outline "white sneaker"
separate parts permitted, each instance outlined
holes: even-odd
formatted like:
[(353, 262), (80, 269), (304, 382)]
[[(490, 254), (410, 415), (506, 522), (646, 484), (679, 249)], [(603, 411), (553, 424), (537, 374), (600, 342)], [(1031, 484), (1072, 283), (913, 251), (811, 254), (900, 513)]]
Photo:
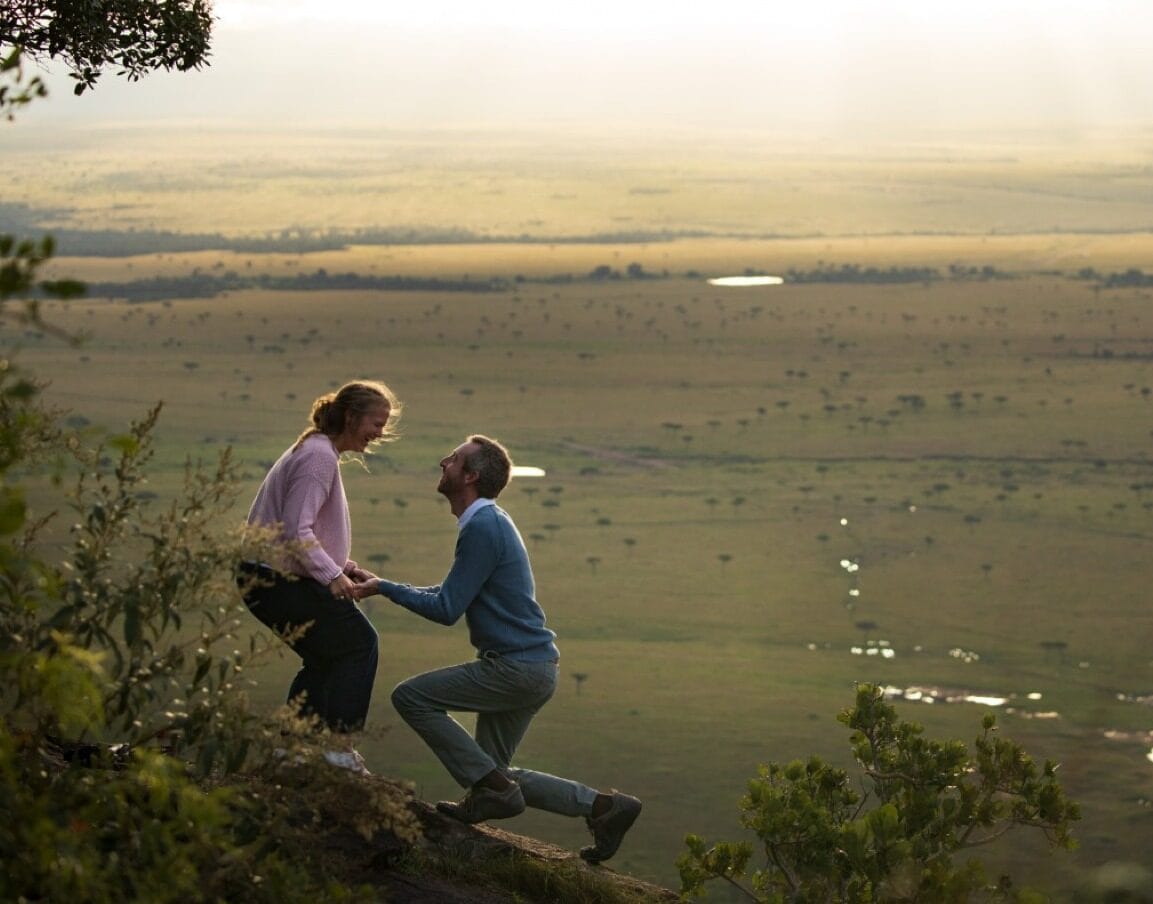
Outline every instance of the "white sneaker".
[(371, 774), (367, 768), (363, 758), (354, 748), (346, 751), (336, 750), (324, 751), (324, 760), (334, 766), (346, 769), (358, 774), (367, 775)]

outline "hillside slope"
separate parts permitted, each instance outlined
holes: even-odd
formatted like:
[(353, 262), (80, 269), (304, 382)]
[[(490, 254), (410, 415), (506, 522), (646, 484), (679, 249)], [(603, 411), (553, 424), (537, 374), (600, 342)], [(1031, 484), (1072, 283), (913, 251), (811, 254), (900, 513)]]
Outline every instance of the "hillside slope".
[[(408, 809), (421, 828), (421, 837), (412, 844), (385, 830), (366, 838), (351, 821), (340, 817), (357, 809), (325, 808), (325, 828), (311, 837), (311, 858), (324, 863), (327, 876), (348, 886), (379, 890), (379, 900), (397, 904), (501, 904), (514, 901), (520, 904), (554, 904), (572, 902), (584, 904), (625, 904), (629, 902), (678, 902), (678, 893), (617, 872), (607, 865), (588, 865), (574, 852), (486, 824), (466, 825), (438, 812), (432, 804), (416, 798), (403, 784), (378, 775), (354, 776), (339, 783), (343, 794), (357, 794), (357, 788), (372, 796), (406, 795)], [(254, 792), (266, 779), (255, 778)]]

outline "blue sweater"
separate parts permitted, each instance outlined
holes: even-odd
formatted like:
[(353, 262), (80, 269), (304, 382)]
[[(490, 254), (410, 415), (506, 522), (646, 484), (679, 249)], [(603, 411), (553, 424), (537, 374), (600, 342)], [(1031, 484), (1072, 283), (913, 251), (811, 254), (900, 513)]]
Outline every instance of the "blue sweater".
[(512, 519), (496, 505), (486, 505), (475, 512), (459, 532), (452, 568), (439, 586), (419, 587), (380, 579), (379, 591), (392, 601), (427, 619), (446, 625), (454, 625), (463, 615), (469, 628), (471, 644), (480, 652), (492, 651), (509, 658), (526, 661), (541, 661), (559, 658), (554, 632), (545, 626), (545, 614), (535, 598), (535, 585), (525, 545)]

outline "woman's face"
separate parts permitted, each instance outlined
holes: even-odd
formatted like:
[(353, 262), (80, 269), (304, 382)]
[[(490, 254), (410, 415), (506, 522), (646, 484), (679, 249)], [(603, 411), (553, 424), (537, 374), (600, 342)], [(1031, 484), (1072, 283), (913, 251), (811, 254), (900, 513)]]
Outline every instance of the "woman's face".
[(386, 402), (382, 402), (360, 417), (352, 419), (340, 436), (335, 439), (334, 443), (338, 452), (363, 452), (373, 443), (379, 440), (384, 434), (391, 412), (390, 406)]

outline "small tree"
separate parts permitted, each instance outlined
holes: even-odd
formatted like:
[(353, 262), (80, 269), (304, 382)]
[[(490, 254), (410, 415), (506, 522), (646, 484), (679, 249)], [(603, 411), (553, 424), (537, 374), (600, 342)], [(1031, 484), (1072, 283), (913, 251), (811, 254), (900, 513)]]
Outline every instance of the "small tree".
[(986, 714), (973, 753), (961, 742), (924, 739), (920, 725), (899, 720), (877, 685), (859, 685), (855, 705), (837, 718), (850, 729), (853, 755), (862, 773), (859, 782), (815, 755), (808, 760), (762, 766), (741, 802), (742, 824), (756, 833), (765, 857), (764, 865), (746, 874), (755, 849), (750, 842), (720, 842), (710, 847), (700, 836), (689, 835), (678, 863), (684, 895), (703, 895), (706, 882), (720, 878), (755, 901), (824, 904), (831, 902), (962, 902), (998, 893), (1008, 897), (1013, 884), (1006, 875), (990, 886), (977, 859), (953, 863), (958, 852), (993, 841), (1014, 826), (1036, 827), (1055, 847), (1072, 848), (1071, 824), (1080, 818), (1078, 805), (1068, 800), (1056, 778), (1056, 765), (1048, 761), (1040, 769), (1017, 743), (995, 736), (995, 717)]

